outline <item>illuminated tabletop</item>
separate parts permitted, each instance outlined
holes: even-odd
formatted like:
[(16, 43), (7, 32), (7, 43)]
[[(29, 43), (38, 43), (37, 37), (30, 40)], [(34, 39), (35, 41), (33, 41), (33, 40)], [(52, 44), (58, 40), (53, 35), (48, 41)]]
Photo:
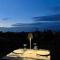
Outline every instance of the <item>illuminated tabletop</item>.
[[(17, 58), (15, 60), (50, 60), (50, 51), (49, 50), (39, 49), (40, 50), (27, 49), (23, 50), (25, 49), (19, 49), (15, 50), (9, 54), (7, 54), (4, 58), (8, 59), (9, 57), (9, 59), (15, 57), (13, 58)], [(22, 58), (23, 59), (18, 59), (18, 58)], [(12, 59), (10, 60), (14, 60), (15, 59)]]

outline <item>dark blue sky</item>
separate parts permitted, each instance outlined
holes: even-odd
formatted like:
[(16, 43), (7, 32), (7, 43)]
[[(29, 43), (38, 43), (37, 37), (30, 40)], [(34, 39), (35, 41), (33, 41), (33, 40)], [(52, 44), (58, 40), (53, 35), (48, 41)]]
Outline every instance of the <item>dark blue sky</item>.
[[(23, 26), (27, 26), (23, 24), (28, 24), (30, 27), (31, 23), (33, 24), (36, 23), (40, 23), (38, 22), (43, 23), (44, 23), (44, 24), (49, 22), (49, 24), (54, 23), (52, 24), (58, 24), (59, 25), (58, 21), (59, 23), (60, 21), (60, 0), (0, 0), (0, 27), (10, 27), (14, 26), (15, 27), (17, 23), (19, 27), (21, 24)], [(56, 22), (57, 20), (57, 23)]]

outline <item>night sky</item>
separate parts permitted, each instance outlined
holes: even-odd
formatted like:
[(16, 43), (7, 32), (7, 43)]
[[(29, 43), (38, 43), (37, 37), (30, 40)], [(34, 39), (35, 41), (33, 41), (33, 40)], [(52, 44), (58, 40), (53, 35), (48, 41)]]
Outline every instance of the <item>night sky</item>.
[[(44, 29), (49, 29), (60, 30), (60, 0), (0, 0), (0, 27), (3, 28), (1, 27), (8, 28), (13, 29), (11, 28), (17, 29), (17, 27), (20, 31), (20, 28), (22, 32), (23, 31), (26, 29), (31, 28), (31, 29), (38, 28), (41, 30)], [(22, 29), (23, 27), (24, 29)], [(17, 31), (19, 30), (15, 30)]]

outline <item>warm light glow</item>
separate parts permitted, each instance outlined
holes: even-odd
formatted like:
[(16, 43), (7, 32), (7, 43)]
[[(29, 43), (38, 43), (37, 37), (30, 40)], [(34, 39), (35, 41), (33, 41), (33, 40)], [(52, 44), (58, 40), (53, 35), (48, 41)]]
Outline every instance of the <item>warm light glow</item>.
[[(7, 57), (15, 57), (26, 58), (26, 60), (29, 59), (33, 60), (34, 59), (39, 59), (50, 60), (51, 55), (50, 57), (50, 52), (51, 51), (42, 49), (38, 50), (28, 49), (27, 48), (25, 52), (24, 49), (18, 49), (16, 50), (15, 50), (6, 56)], [(38, 54), (38, 55), (37, 56), (37, 54)], [(44, 55), (44, 56), (43, 57), (43, 55)], [(46, 57), (46, 55), (47, 55), (47, 56)], [(23, 60), (24, 60), (24, 59), (23, 58)]]

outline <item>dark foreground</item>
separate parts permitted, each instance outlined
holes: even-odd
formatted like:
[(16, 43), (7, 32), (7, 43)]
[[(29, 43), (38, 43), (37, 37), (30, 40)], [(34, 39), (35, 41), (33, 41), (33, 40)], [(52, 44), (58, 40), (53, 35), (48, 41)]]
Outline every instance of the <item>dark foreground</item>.
[[(55, 60), (59, 60), (60, 56), (60, 41), (59, 43), (60, 37), (60, 32), (53, 32), (50, 30), (48, 31), (40, 32), (38, 31), (34, 32), (30, 32), (33, 34), (32, 45), (32, 50), (33, 48), (33, 43), (36, 42), (38, 47), (38, 49), (46, 49), (50, 50), (51, 54), (51, 56), (52, 58), (50, 59)], [(25, 48), (29, 48), (29, 41), (27, 37), (29, 32), (17, 32), (19, 33), (15, 32), (16, 33), (12, 32), (5, 32), (7, 33), (0, 32), (0, 58), (13, 51), (14, 50), (18, 49), (19, 48), (23, 48), (23, 44), (27, 44), (27, 47)]]

